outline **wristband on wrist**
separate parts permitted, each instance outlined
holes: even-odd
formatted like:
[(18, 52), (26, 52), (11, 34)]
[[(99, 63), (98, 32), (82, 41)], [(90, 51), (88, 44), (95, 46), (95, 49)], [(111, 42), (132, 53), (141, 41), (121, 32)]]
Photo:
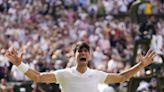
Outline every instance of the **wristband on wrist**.
[(29, 67), (30, 66), (28, 66), (24, 63), (22, 63), (18, 66), (17, 67), (22, 73), (26, 73), (28, 71)]

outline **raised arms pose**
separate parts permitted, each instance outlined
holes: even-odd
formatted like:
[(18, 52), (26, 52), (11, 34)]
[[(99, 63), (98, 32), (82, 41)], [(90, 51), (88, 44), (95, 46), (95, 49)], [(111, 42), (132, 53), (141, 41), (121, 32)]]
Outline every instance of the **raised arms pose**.
[(62, 89), (63, 92), (96, 92), (96, 88), (98, 84), (103, 82), (106, 83), (116, 83), (125, 81), (132, 77), (135, 74), (140, 70), (148, 65), (152, 63), (153, 59), (156, 55), (155, 51), (149, 50), (143, 57), (142, 54), (139, 58), (139, 63), (121, 73), (116, 74), (114, 73), (108, 73), (101, 71), (96, 70), (88, 68), (88, 64), (91, 54), (90, 48), (88, 44), (84, 42), (78, 42), (75, 47), (74, 50), (74, 54), (77, 64), (75, 67), (71, 68), (64, 68), (66, 69), (57, 70), (53, 72), (38, 72), (27, 67), (22, 61), (22, 55), (18, 55), (20, 54), (13, 48), (11, 48), (6, 52), (5, 56), (6, 55), (11, 63), (17, 66), (19, 70), (23, 72), (23, 73), (34, 81), (36, 82), (53, 83), (58, 83), (61, 85)]

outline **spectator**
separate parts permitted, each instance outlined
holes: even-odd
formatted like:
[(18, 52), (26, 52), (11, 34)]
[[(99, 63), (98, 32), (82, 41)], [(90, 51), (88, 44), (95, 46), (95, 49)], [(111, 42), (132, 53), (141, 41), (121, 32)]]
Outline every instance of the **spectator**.
[(0, 84), (0, 92), (14, 92), (13, 87), (12, 86), (8, 84), (6, 79), (2, 78)]
[(107, 68), (108, 72), (112, 72), (110, 73), (115, 72), (115, 73), (119, 72), (119, 65), (121, 62), (120, 63), (120, 58), (117, 54), (113, 54), (112, 53), (111, 58), (108, 62), (108, 70)]
[(102, 50), (98, 47), (96, 47), (96, 49), (93, 53), (93, 57), (92, 55), (93, 61), (91, 62), (93, 62), (95, 67), (97, 67), (102, 61), (104, 55)]
[(6, 57), (4, 57), (4, 55), (5, 49), (1, 49), (0, 56), (0, 79), (3, 78), (9, 78), (8, 74), (9, 70), (8, 71), (10, 64), (8, 61)]
[[(25, 61), (32, 60), (31, 63), (35, 64), (36, 69), (39, 71), (46, 71), (57, 69), (65, 68), (67, 64), (70, 68), (72, 66), (76, 63), (69, 64), (75, 57), (71, 54), (71, 46), (78, 40), (84, 40), (87, 42), (91, 43), (91, 45), (93, 52), (97, 52), (96, 49), (99, 45), (101, 55), (104, 54), (108, 57), (111, 55), (113, 49), (115, 49), (120, 58), (119, 62), (122, 62), (127, 64), (132, 63), (128, 61), (130, 60), (133, 53), (132, 51), (135, 45), (134, 43), (136, 39), (136, 35), (138, 35), (138, 29), (139, 25), (132, 20), (141, 16), (134, 17), (131, 19), (124, 18), (124, 16), (130, 17), (125, 13), (128, 13), (132, 3), (137, 3), (138, 6), (146, 1), (144, 0), (85, 0), (0, 0), (0, 49), (6, 49), (11, 45), (15, 48), (19, 48), (24, 49), (24, 56)], [(152, 8), (151, 12), (157, 14), (161, 14), (164, 10), (162, 1), (155, 0), (151, 0), (149, 4), (147, 8)], [(11, 65), (6, 63), (5, 64), (0, 63), (0, 67), (3, 67), (0, 71), (3, 70), (3, 72), (0, 76), (6, 77), (6, 73), (13, 71), (14, 69), (10, 71)], [(94, 67), (95, 68), (104, 67), (103, 71), (107, 71), (107, 64), (103, 62), (103, 58), (101, 58), (98, 66)], [(160, 19), (160, 22), (156, 23), (160, 26), (159, 30), (160, 34), (163, 34), (164, 24), (162, 19)], [(58, 56), (55, 56), (53, 52), (58, 51), (59, 49), (62, 53)], [(125, 67), (122, 63), (118, 65), (124, 68), (119, 68), (117, 71), (124, 69)], [(12, 79), (14, 79), (13, 73), (12, 75), (7, 75)], [(121, 19), (117, 18), (123, 13), (126, 15), (121, 16)], [(161, 51), (164, 52), (164, 48), (162, 45)], [(69, 63), (67, 58), (72, 57)], [(138, 13), (137, 10), (134, 10), (134, 14)], [(10, 69), (4, 73), (4, 66), (5, 66), (5, 70)], [(96, 63), (94, 59), (92, 65), (92, 66)], [(107, 62), (111, 59), (107, 58), (106, 62)], [(20, 79), (25, 79), (22, 77), (18, 74), (20, 77)], [(0, 57), (4, 55), (0, 53)], [(156, 60), (160, 60), (157, 56)], [(1, 60), (4, 63), (5, 59)]]
[(153, 16), (149, 16), (149, 17), (146, 22), (141, 23), (139, 30), (139, 36), (137, 36), (135, 40), (135, 43), (134, 47), (135, 45), (133, 52), (134, 53), (133, 58), (134, 62), (136, 60), (135, 56), (136, 58), (137, 50), (139, 45), (144, 45), (146, 52), (150, 46), (151, 41), (152, 37), (152, 36), (156, 34), (156, 23), (155, 25), (156, 21), (156, 18)]
[[(160, 30), (157, 30), (155, 35), (152, 36), (151, 44), (151, 48), (155, 50), (156, 52), (160, 57), (157, 59), (156, 58), (156, 62), (160, 61), (158, 62), (162, 63), (163, 62), (164, 58), (164, 55), (163, 57), (164, 53), (162, 51), (163, 42), (163, 38), (159, 31)], [(161, 56), (161, 60), (160, 58)], [(161, 61), (162, 58), (162, 62)]]

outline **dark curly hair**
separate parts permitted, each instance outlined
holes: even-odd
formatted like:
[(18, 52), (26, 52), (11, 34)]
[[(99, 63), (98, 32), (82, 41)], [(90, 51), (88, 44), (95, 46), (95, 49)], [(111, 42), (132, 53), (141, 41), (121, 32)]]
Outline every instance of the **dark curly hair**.
[(89, 51), (90, 51), (90, 47), (88, 43), (81, 41), (80, 41), (76, 43), (73, 48), (74, 53), (76, 53), (76, 51), (81, 50), (79, 49), (85, 48)]

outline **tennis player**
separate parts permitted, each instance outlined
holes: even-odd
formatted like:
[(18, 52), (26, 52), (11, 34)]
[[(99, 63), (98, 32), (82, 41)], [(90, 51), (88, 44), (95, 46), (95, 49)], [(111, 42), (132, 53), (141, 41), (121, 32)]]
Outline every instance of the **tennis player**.
[(83, 42), (78, 42), (74, 48), (74, 54), (77, 64), (75, 67), (58, 70), (51, 72), (43, 72), (41, 73), (31, 69), (25, 64), (22, 61), (22, 55), (18, 55), (20, 54), (13, 48), (10, 48), (5, 54), (6, 56), (12, 64), (16, 65), (19, 70), (34, 81), (36, 82), (49, 83), (59, 83), (61, 87), (62, 92), (97, 92), (97, 85), (100, 83), (108, 83), (106, 84), (114, 83), (123, 82), (129, 79), (130, 78), (140, 70), (148, 65), (152, 63), (153, 59), (156, 55), (154, 51), (150, 50), (143, 56), (141, 55), (139, 58), (140, 62), (129, 69), (124, 71), (124, 72), (116, 74), (111, 73), (107, 73), (102, 71), (95, 70), (88, 67), (88, 63), (90, 60), (91, 53), (90, 48), (90, 47), (87, 43)]

